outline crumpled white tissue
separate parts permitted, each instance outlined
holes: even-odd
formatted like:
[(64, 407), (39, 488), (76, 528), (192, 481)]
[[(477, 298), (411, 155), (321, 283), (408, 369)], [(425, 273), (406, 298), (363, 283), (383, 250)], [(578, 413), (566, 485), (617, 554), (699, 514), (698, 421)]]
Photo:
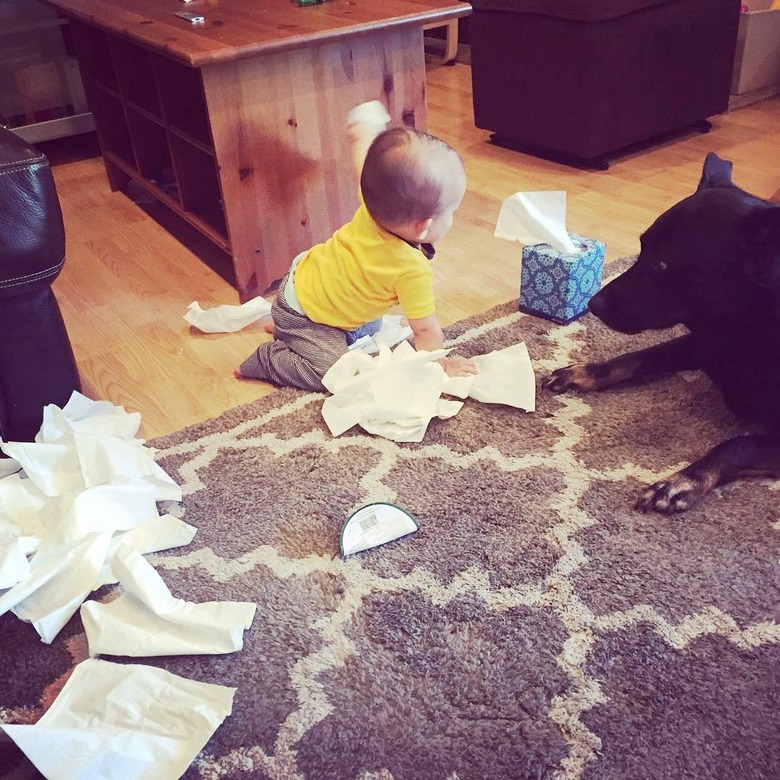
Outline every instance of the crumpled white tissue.
[[(141, 418), (107, 402), (93, 402), (76, 392), (63, 409), (47, 406), (35, 443), (0, 443), (15, 471), (0, 476), (0, 615), (9, 610), (33, 625), (45, 643), (51, 643), (90, 592), (121, 577), (127, 593), (113, 603), (126, 606), (132, 597), (146, 610), (142, 597), (161, 607), (165, 620), (153, 614), (150, 621), (130, 624), (115, 617), (99, 624), (112, 632), (104, 651), (128, 656), (139, 648), (139, 639), (156, 620), (162, 635), (151, 642), (167, 652), (187, 652), (176, 641), (184, 627), (190, 639), (206, 636), (201, 652), (226, 652), (225, 643), (239, 650), (256, 609), (255, 605), (229, 602), (193, 605), (172, 597), (160, 577), (140, 555), (190, 543), (197, 529), (170, 515), (159, 515), (157, 500), (181, 498), (181, 490), (154, 461), (154, 453), (135, 437)], [(56, 700), (35, 726), (0, 724), (2, 728), (48, 780), (90, 780), (113, 777), (125, 780), (154, 780), (180, 777), (232, 709), (234, 688), (191, 681), (152, 667), (116, 664), (91, 659), (78, 664)]]
[(474, 376), (449, 378), (444, 392), (463, 398), (469, 397), (484, 403), (504, 404), (530, 412), (534, 412), (536, 391), (534, 370), (526, 345), (522, 342), (506, 348), (471, 358), (479, 372)]
[(137, 412), (129, 413), (122, 407), (118, 407), (107, 401), (94, 401), (75, 391), (62, 409), (51, 403), (43, 408), (43, 423), (34, 441), (41, 443), (54, 443), (65, 433), (76, 432), (108, 436), (124, 439), (134, 439), (140, 427), (141, 415)]
[(332, 395), (323, 401), (322, 416), (332, 435), (338, 436), (357, 424), (368, 432), (398, 442), (421, 442), (433, 417), (444, 419), (454, 416), (462, 407), (462, 402), (442, 399), (442, 393), (462, 398), (471, 397), (482, 402), (507, 404), (530, 411), (535, 409), (535, 377), (527, 349), (523, 343), (473, 359), (480, 373), (476, 376), (449, 378), (441, 365), (435, 361), (448, 354), (447, 348), (431, 352), (417, 351), (407, 342), (402, 342), (393, 350), (382, 343), (378, 355), (373, 357), (363, 352), (348, 352), (335, 363), (323, 378), (323, 384)]
[(111, 532), (89, 534), (61, 549), (37, 566), (37, 553), (32, 559), (29, 576), (0, 597), (0, 614), (4, 614), (10, 607), (21, 620), (31, 622), (45, 643), (51, 643), (90, 592), (95, 588), (98, 575), (105, 560), (111, 538)]
[(196, 530), (172, 515), (159, 516), (156, 501), (181, 499), (181, 489), (154, 460), (154, 452), (135, 437), (141, 418), (105, 401), (95, 402), (75, 392), (65, 407), (47, 406), (35, 442), (0, 442), (0, 449), (16, 459), (22, 471), (0, 479), (0, 587), (8, 589), (0, 595), (0, 615), (11, 609), (20, 619), (31, 622), (45, 643), (50, 643), (91, 591), (113, 581), (109, 565), (120, 541), (143, 553), (189, 544)]
[(94, 780), (98, 778), (121, 778), (125, 780), (154, 780), (179, 778), (232, 710), (235, 688), (193, 681), (154, 667), (89, 659), (77, 665), (60, 693), (36, 725), (0, 725), (6, 733), (48, 780)]
[(323, 401), (322, 415), (332, 434), (337, 436), (357, 424), (370, 433), (399, 442), (418, 442), (422, 440), (432, 417), (448, 418), (457, 413), (463, 403), (440, 399), (447, 377), (442, 366), (434, 361), (447, 355), (448, 350), (439, 350), (431, 352), (417, 351), (407, 342), (402, 342), (393, 350), (382, 343), (378, 356), (373, 357), (362, 351), (346, 352), (323, 377), (323, 384), (333, 395)]
[(131, 530), (121, 533), (115, 533), (112, 539), (107, 558), (98, 581), (97, 587), (109, 584), (116, 584), (117, 580), (112, 571), (111, 564), (115, 552), (121, 544), (128, 546), (142, 554), (152, 553), (188, 545), (195, 536), (196, 528), (169, 514), (165, 514), (141, 523)]
[(20, 527), (0, 519), (0, 590), (9, 588), (26, 578), (29, 574), (29, 564), (27, 556), (33, 553), (38, 545), (38, 541), (35, 537), (23, 536)]
[(518, 192), (506, 199), (502, 205), (494, 233), (495, 237), (510, 240), (516, 240), (525, 245), (548, 244), (557, 250), (569, 254), (576, 254), (581, 248), (576, 247), (566, 229), (566, 191), (541, 191), (539, 192)]
[(150, 656), (196, 654), (223, 654), (243, 649), (243, 631), (250, 628), (257, 606), (248, 602), (209, 602), (197, 604), (174, 597), (157, 572), (140, 554), (123, 544), (113, 556), (113, 572), (125, 591), (120, 597), (107, 603), (88, 601), (82, 604), (80, 611), (88, 642), (90, 655)]
[(184, 318), (189, 324), (206, 333), (231, 333), (240, 330), (270, 313), (271, 305), (265, 298), (258, 296), (240, 305), (221, 305), (204, 310), (197, 301), (191, 303)]

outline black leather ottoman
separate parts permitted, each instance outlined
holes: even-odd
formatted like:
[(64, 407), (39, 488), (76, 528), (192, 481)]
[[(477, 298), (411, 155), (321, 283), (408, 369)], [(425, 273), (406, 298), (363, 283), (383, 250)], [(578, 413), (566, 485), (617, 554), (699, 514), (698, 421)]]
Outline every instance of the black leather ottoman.
[(51, 285), (62, 269), (65, 257), (65, 237), (60, 206), (48, 158), (10, 131), (0, 128), (0, 437), (7, 441), (32, 441), (41, 426), (43, 406), (52, 403), (63, 407), (74, 390), (80, 389), (78, 373), (68, 335)]
[(607, 154), (698, 124), (700, 129), (708, 129), (707, 118), (727, 110), (740, 13), (740, 0), (471, 0), (473, 11), (469, 18), (475, 122), (478, 127), (495, 132), (495, 141), (574, 164), (585, 162), (604, 169)]

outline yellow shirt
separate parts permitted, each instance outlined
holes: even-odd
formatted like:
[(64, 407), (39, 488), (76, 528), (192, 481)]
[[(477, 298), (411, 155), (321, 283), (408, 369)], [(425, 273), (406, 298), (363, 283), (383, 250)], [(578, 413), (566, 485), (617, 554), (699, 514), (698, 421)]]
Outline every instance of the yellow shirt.
[(294, 275), (294, 288), (297, 299), (306, 315), (312, 321), (345, 330), (353, 330), (384, 315), (398, 303), (407, 319), (420, 319), (435, 313), (432, 267), (424, 253), (386, 230), (373, 220), (365, 207), (361, 204), (352, 220), (337, 231), (326, 242), (313, 246), (299, 263)]

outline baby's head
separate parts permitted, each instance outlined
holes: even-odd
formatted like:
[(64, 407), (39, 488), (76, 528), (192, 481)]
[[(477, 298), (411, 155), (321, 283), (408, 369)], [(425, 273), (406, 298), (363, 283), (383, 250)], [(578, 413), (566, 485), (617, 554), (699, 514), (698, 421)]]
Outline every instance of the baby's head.
[(409, 241), (425, 241), (433, 243), (441, 239), (451, 227), (454, 213), (460, 204), (466, 189), (466, 178), (463, 164), (457, 152), (442, 140), (428, 134), (405, 128), (396, 128), (381, 133), (372, 143), (366, 155), (361, 177), (361, 189), (365, 205), (372, 217), (387, 230)]

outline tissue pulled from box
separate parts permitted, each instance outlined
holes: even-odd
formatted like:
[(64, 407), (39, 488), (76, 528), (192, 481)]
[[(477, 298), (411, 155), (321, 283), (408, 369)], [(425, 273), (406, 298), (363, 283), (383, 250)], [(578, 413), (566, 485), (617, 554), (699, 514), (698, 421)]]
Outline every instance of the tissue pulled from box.
[(152, 778), (180, 778), (232, 710), (236, 688), (190, 680), (157, 668), (135, 664), (121, 664), (88, 658), (78, 664), (50, 707), (35, 725), (0, 724), (1, 728), (48, 780), (93, 780), (97, 778), (121, 778), (125, 780), (148, 780)]
[(462, 402), (443, 399), (441, 395), (452, 395), (461, 398), (470, 397), (485, 403), (500, 403), (531, 411), (535, 409), (535, 376), (527, 349), (523, 343), (473, 358), (479, 372), (476, 376), (449, 377), (437, 361), (450, 351), (446, 349), (429, 352), (417, 351), (406, 341), (392, 350), (384, 344), (375, 358), (362, 351), (345, 353), (323, 377), (323, 384), (332, 395), (323, 402), (322, 415), (332, 434), (338, 436), (356, 425), (373, 434), (399, 442), (421, 442), (432, 418), (452, 418), (462, 407)]
[(62, 409), (50, 404), (44, 409), (43, 422), (35, 442), (0, 442), (0, 449), (19, 464), (20, 472), (0, 479), (0, 556), (3, 592), (0, 596), (0, 616), (11, 609), (18, 618), (32, 623), (44, 642), (50, 644), (91, 591), (112, 581), (109, 562), (121, 542), (143, 553), (189, 544), (196, 530), (176, 517), (158, 514), (157, 501), (181, 500), (182, 490), (154, 460), (154, 452), (135, 437), (141, 418), (107, 402), (95, 402), (76, 392)]
[(323, 402), (322, 415), (333, 436), (340, 435), (356, 424), (368, 432), (399, 442), (421, 442), (430, 420), (437, 416), (444, 419), (457, 413), (463, 403), (441, 399), (447, 377), (443, 367), (434, 361), (448, 354), (446, 349), (429, 352), (418, 352), (407, 342), (403, 342), (393, 350), (382, 344), (376, 358), (360, 350), (345, 353), (323, 377), (323, 384), (332, 395)]
[(541, 191), (537, 192), (518, 192), (508, 198), (503, 202), (493, 236), (508, 240), (515, 240), (524, 245), (547, 244), (564, 253), (573, 254), (579, 251), (579, 247), (575, 246), (566, 229), (566, 191)]
[(243, 648), (243, 632), (250, 627), (256, 611), (256, 604), (248, 602), (216, 602), (192, 603), (173, 596), (158, 573), (140, 553), (125, 545), (120, 545), (112, 559), (113, 571), (124, 591), (118, 598), (105, 603), (90, 600), (81, 605), (81, 613), (91, 657), (101, 654), (127, 656), (194, 655), (231, 653)]
[(205, 333), (230, 333), (238, 331), (269, 314), (271, 310), (271, 304), (262, 297), (258, 296), (240, 305), (221, 305), (204, 310), (196, 300), (189, 305), (184, 317), (189, 324)]

